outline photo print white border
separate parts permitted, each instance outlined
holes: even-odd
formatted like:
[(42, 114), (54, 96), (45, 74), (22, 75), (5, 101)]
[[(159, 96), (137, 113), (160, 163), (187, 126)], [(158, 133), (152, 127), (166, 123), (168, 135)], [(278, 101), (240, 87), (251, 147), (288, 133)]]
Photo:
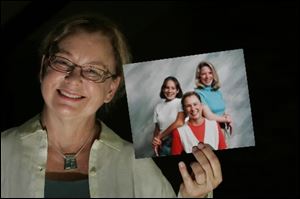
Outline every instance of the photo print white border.
[(151, 144), (155, 125), (153, 121), (153, 117), (155, 105), (162, 101), (159, 95), (162, 83), (167, 76), (174, 76), (179, 80), (183, 93), (194, 90), (195, 86), (195, 74), (197, 65), (202, 61), (207, 61), (213, 64), (219, 76), (221, 86), (220, 90), (224, 97), (226, 108), (225, 112), (231, 115), (233, 122), (233, 133), (228, 143), (228, 148), (246, 147), (255, 145), (254, 133), (252, 119), (247, 79), (243, 48), (242, 49), (230, 50), (203, 54), (173, 58), (128, 64), (123, 66), (128, 104), (129, 115), (136, 158), (154, 157), (155, 155)]

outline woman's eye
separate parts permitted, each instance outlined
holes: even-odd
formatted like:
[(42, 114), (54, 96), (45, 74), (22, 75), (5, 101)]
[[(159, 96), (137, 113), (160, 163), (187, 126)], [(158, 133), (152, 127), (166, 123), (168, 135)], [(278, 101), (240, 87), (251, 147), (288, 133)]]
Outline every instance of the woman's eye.
[(85, 73), (92, 76), (100, 76), (99, 72), (97, 70), (93, 69), (89, 69), (85, 70)]
[(56, 64), (66, 68), (72, 67), (71, 64), (70, 64), (67, 62), (63, 60), (56, 60), (55, 63)]

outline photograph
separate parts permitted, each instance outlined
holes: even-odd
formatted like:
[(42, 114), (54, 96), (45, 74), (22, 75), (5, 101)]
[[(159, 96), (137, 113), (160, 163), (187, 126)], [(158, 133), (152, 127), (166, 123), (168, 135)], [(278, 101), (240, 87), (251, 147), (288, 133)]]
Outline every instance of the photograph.
[[(164, 59), (128, 64), (123, 66), (129, 113), (136, 158), (154, 157), (158, 156), (179, 155), (183, 152), (188, 153), (192, 153), (192, 147), (196, 145), (200, 142), (209, 143), (215, 150), (222, 149), (229, 149), (242, 147), (255, 146), (255, 139), (252, 120), (251, 109), (243, 49), (231, 50), (188, 56)], [(190, 100), (192, 91), (198, 96), (202, 106), (189, 109), (189, 104), (194, 102)]]

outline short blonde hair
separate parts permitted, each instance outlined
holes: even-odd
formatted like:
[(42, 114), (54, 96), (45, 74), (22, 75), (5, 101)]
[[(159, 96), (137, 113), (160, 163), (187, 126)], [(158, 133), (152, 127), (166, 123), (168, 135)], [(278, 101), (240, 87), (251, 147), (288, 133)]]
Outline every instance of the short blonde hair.
[(198, 64), (195, 75), (195, 80), (196, 88), (202, 89), (206, 86), (200, 81), (199, 75), (200, 76), (201, 69), (204, 67), (209, 67), (212, 71), (213, 76), (213, 80), (212, 85), (211, 84), (213, 90), (218, 90), (220, 87), (220, 83), (218, 75), (213, 65), (210, 63), (206, 61), (203, 61)]

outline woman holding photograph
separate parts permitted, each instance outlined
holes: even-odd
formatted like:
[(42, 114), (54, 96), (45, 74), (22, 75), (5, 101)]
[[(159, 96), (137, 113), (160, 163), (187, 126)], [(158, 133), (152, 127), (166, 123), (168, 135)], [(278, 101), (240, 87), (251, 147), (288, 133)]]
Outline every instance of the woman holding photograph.
[(77, 16), (56, 24), (45, 38), (41, 52), (40, 85), (44, 106), (41, 112), (20, 126), (9, 129), (1, 133), (1, 198), (11, 197), (15, 198), (24, 197), (34, 198), (51, 197), (61, 198), (66, 197), (72, 198), (107, 197), (115, 198), (120, 197), (179, 197), (205, 197), (222, 182), (221, 166), (218, 159), (211, 149), (203, 144), (197, 145), (193, 153), (196, 160), (192, 166), (191, 172), (188, 172), (186, 165), (180, 160), (178, 167), (183, 180), (177, 194), (151, 158), (135, 159), (133, 145), (121, 138), (95, 116), (98, 109), (111, 102), (118, 93), (122, 93), (123, 74), (122, 65), (129, 62), (130, 55), (123, 35), (115, 24), (106, 18), (95, 16)]

